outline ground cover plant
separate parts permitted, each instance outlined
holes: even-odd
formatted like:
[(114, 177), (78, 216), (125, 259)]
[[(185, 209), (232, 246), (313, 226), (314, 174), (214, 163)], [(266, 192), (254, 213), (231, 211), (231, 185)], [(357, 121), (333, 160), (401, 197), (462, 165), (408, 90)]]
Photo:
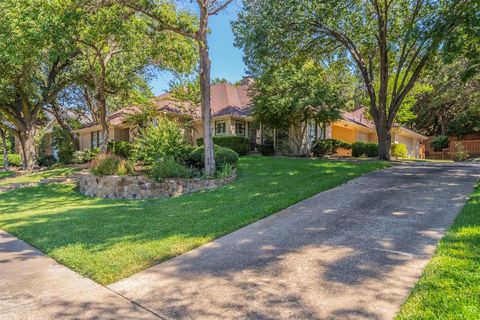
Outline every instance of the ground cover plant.
[(102, 284), (112, 283), (172, 257), (183, 253), (294, 204), (317, 193), (336, 186), (365, 173), (389, 165), (382, 162), (371, 161), (359, 162), (314, 160), (302, 158), (277, 158), (248, 156), (239, 158), (237, 169), (238, 179), (225, 187), (211, 191), (191, 194), (175, 198), (134, 201), (91, 198), (77, 193), (73, 185), (50, 185), (16, 190), (0, 194), (0, 228), (17, 236), (30, 243), (61, 263), (82, 274)]
[(480, 312), (480, 275), (478, 271), (480, 267), (480, 184), (464, 207), (437, 248), (435, 255), (426, 267), (422, 276), (417, 283), (398, 314), (397, 319), (477, 319)]

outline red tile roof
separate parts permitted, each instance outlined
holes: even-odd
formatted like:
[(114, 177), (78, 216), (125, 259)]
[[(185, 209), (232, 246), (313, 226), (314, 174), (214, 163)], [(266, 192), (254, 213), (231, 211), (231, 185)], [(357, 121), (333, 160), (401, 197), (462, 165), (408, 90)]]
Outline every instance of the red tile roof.
[[(232, 115), (243, 116), (248, 116), (250, 113), (250, 104), (251, 100), (248, 94), (248, 85), (244, 83), (240, 85), (233, 85), (229, 83), (219, 83), (211, 86), (211, 108), (212, 116)], [(181, 113), (178, 107), (178, 103), (172, 100), (169, 93), (165, 93), (155, 98), (155, 102), (157, 105), (159, 110), (176, 113)], [(197, 116), (201, 117), (200, 108), (199, 106), (197, 109)]]
[(361, 107), (352, 112), (342, 111), (341, 114), (341, 118), (344, 120), (358, 124), (367, 128), (373, 129), (375, 126), (373, 122), (365, 117), (365, 112), (366, 114), (367, 108), (365, 107)]

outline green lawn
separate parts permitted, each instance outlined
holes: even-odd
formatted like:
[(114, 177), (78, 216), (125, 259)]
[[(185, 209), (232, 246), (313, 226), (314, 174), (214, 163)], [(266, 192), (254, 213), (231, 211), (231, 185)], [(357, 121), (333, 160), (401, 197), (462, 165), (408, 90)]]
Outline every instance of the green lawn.
[[(79, 171), (79, 169), (70, 167), (64, 167), (38, 172), (32, 173), (4, 179), (0, 180), (0, 186), (8, 185), (14, 183), (34, 183), (46, 178), (58, 177), (70, 175), (74, 173)], [(0, 178), (2, 177), (0, 174)]]
[(244, 157), (239, 160), (238, 178), (234, 183), (217, 190), (187, 195), (176, 198), (135, 201), (88, 198), (77, 193), (72, 185), (52, 185), (16, 190), (0, 195), (0, 228), (10, 232), (40, 249), (51, 257), (80, 273), (102, 284), (107, 284), (123, 278), (199, 246), (278, 211), (315, 194), (338, 185), (367, 172), (388, 166), (384, 163), (371, 161), (357, 162), (258, 157)]
[(12, 171), (0, 171), (0, 180), (11, 176), (14, 174)]
[(427, 266), (423, 274), (399, 312), (397, 319), (480, 319), (480, 184), (464, 208), (457, 217), (452, 226), (439, 245), (433, 258)]

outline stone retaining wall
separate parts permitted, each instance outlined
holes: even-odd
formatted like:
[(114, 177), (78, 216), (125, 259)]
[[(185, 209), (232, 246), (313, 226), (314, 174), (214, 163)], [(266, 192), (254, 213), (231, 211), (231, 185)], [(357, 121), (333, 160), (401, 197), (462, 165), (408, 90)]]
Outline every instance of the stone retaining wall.
[(96, 176), (92, 174), (84, 175), (79, 178), (79, 187), (82, 194), (89, 196), (102, 198), (123, 199), (143, 199), (159, 197), (171, 197), (206, 190), (214, 189), (225, 185), (236, 179), (236, 172), (231, 177), (224, 179), (167, 179), (162, 182), (157, 182), (145, 176)]

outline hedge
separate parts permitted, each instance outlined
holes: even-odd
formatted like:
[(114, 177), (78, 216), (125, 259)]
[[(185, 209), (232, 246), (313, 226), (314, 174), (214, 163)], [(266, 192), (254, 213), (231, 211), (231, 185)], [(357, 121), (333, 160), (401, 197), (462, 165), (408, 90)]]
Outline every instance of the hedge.
[[(234, 151), (240, 155), (246, 155), (249, 150), (250, 143), (249, 139), (245, 137), (235, 136), (222, 136), (218, 137), (213, 137), (213, 143), (218, 146), (223, 147), (230, 149)], [(203, 137), (196, 140), (198, 146), (203, 146)]]
[(374, 158), (378, 157), (379, 153), (378, 148), (378, 144), (374, 143), (366, 143), (365, 146), (365, 154), (367, 157)]
[(372, 157), (370, 158), (378, 157), (378, 144), (374, 143), (354, 142), (352, 145), (352, 156), (355, 157), (359, 157), (363, 156)]
[(394, 143), (396, 144), (392, 144), (391, 149), (391, 154), (393, 157), (402, 158), (406, 158), (408, 154), (407, 146), (404, 144), (398, 143)]
[(330, 155), (335, 154), (338, 149), (351, 149), (352, 147), (351, 145), (345, 142), (339, 140), (333, 139), (319, 139), (313, 142), (312, 152), (314, 156), (319, 157), (326, 155)]
[(351, 144), (352, 148), (352, 157), (359, 157), (365, 154), (365, 143), (363, 142), (355, 142)]
[[(214, 153), (216, 168), (220, 170), (223, 169), (226, 164), (230, 164), (235, 168), (238, 161), (239, 155), (233, 150), (223, 147), (218, 146), (214, 146)], [(204, 147), (198, 147), (190, 153), (190, 164), (198, 168), (204, 168)]]

